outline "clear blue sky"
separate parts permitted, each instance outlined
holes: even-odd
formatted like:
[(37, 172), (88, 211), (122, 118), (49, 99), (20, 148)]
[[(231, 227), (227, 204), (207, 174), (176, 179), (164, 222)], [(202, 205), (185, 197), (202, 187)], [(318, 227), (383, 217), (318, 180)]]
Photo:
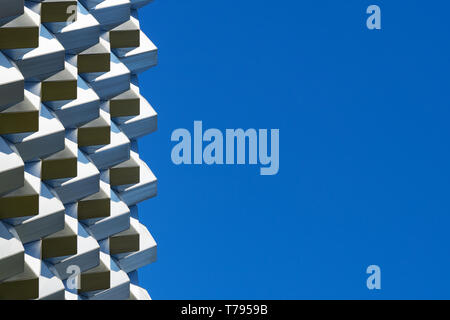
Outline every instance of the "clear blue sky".
[[(141, 153), (159, 179), (159, 196), (140, 205), (140, 215), (158, 242), (159, 261), (141, 270), (140, 279), (154, 299), (209, 299), (450, 298), (450, 82), (450, 1), (403, 1), (325, 0), (267, 1), (156, 0), (140, 11), (141, 26), (159, 48), (159, 65), (140, 76), (142, 92), (158, 112), (159, 131), (140, 141)], [(171, 132), (178, 128), (192, 129), (194, 120), (202, 120), (204, 128), (280, 128), (280, 170), (277, 176), (259, 176), (259, 166), (177, 166), (171, 163)], [(382, 290), (374, 293), (366, 288), (366, 267), (372, 264), (380, 265), (382, 273)], [(365, 26), (367, 6), (378, 4), (382, 11), (382, 31), (369, 31)]]

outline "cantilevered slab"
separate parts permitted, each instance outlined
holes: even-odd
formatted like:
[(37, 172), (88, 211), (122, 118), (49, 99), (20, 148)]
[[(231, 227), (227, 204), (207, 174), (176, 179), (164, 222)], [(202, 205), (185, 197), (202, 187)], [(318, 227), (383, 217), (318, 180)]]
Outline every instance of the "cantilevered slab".
[(22, 0), (0, 0), (0, 6), (2, 9), (0, 13), (0, 23), (5, 18), (12, 17), (20, 15), (24, 13), (24, 1)]
[(38, 240), (46, 236), (64, 229), (64, 207), (60, 200), (54, 196), (43, 182), (40, 182), (39, 178), (32, 175), (33, 177), (32, 181), (36, 184), (33, 180), (39, 181), (40, 185), (39, 206), (39, 212), (37, 215), (18, 218), (9, 218), (4, 221), (13, 227), (9, 232), (13, 232), (24, 244)]
[(99, 43), (79, 53), (77, 57), (77, 61), (78, 73), (106, 72), (110, 72), (110, 49), (108, 43), (102, 39), (100, 39)]
[(76, 133), (77, 135), (77, 142), (79, 147), (97, 146), (106, 145), (111, 142), (111, 135), (110, 131), (111, 129), (110, 124), (110, 120), (101, 111), (99, 117), (91, 121), (86, 124), (79, 127)]
[(102, 100), (107, 100), (130, 89), (130, 71), (115, 55), (111, 53), (110, 70), (109, 72), (91, 73), (87, 73), (81, 74), (84, 80), (88, 82)]
[(77, 159), (78, 152), (77, 145), (68, 139), (65, 139), (65, 148), (58, 152), (49, 156), (42, 158), (41, 163), (41, 171), (40, 175), (42, 180), (46, 181), (47, 180), (63, 179), (76, 177), (78, 168)]
[(139, 286), (139, 283), (138, 270), (128, 273), (128, 277), (130, 278), (130, 296), (128, 300), (151, 300), (150, 296), (146, 290)]
[(39, 300), (65, 300), (65, 290), (63, 282), (52, 273), (45, 262), (40, 261), (41, 265), (41, 271), (39, 277)]
[(130, 0), (106, 0), (102, 1), (94, 0), (79, 0), (99, 22), (103, 30), (109, 30), (115, 27), (128, 20), (130, 15)]
[(130, 225), (130, 211), (126, 204), (118, 198), (114, 191), (109, 188), (109, 185), (102, 181), (101, 180), (101, 185), (109, 190), (110, 202), (110, 216), (101, 218), (96, 218), (84, 220), (81, 222), (86, 226), (86, 230), (97, 240), (105, 239), (112, 235), (123, 231), (128, 229)]
[(139, 25), (133, 18), (127, 21), (109, 31), (109, 39), (111, 48), (130, 48), (139, 47), (140, 43), (140, 32)]
[(130, 154), (131, 158), (139, 164), (140, 168), (140, 172), (139, 183), (135, 184), (118, 186), (114, 187), (117, 191), (120, 198), (129, 206), (135, 205), (140, 202), (153, 197), (156, 196), (157, 190), (157, 179), (145, 162), (140, 159), (137, 152), (131, 150)]
[(108, 265), (105, 264), (108, 263), (108, 259), (106, 259), (104, 253), (100, 252), (100, 264), (93, 268), (84, 272), (80, 276), (80, 287), (78, 290), (78, 294), (89, 294), (89, 292), (96, 291), (105, 290), (110, 288), (111, 278), (111, 272)]
[(67, 138), (63, 141), (65, 145), (64, 149), (55, 153), (37, 160), (31, 161), (27, 163), (27, 171), (36, 176), (41, 178), (44, 181), (51, 186), (59, 183), (73, 177), (77, 177), (77, 155), (78, 153), (77, 144)]
[(109, 253), (113, 255), (124, 253), (127, 253), (139, 251), (140, 246), (139, 237), (139, 233), (136, 229), (132, 223), (128, 229), (117, 234), (115, 234), (109, 237)]
[(130, 157), (131, 158), (127, 160), (114, 166), (109, 169), (109, 181), (111, 186), (115, 186), (135, 184), (140, 182), (140, 168), (139, 164), (135, 159)]
[(16, 104), (20, 102), (24, 99), (24, 78), (20, 71), (18, 70), (4, 54), (0, 52), (0, 75), (1, 73), (0, 82), (0, 111), (4, 110), (10, 106)]
[(151, 300), (151, 298), (147, 291), (143, 288), (139, 286), (134, 284), (130, 284), (130, 296), (128, 300)]
[(122, 63), (124, 63), (129, 70), (134, 74), (140, 73), (156, 65), (157, 63), (158, 49), (148, 37), (140, 30), (140, 46), (135, 48), (116, 48), (112, 50)]
[(28, 83), (27, 88), (35, 94), (41, 97), (41, 102), (53, 101), (68, 100), (72, 100), (77, 98), (77, 69), (73, 66), (67, 62), (65, 62), (64, 69), (50, 76), (43, 79), (42, 82), (34, 83)]
[(122, 270), (118, 266), (114, 260), (107, 254), (100, 252), (100, 259), (103, 265), (105, 265), (110, 271), (110, 281), (109, 288), (104, 290), (96, 291), (84, 292), (81, 294), (90, 300), (124, 300), (129, 297), (130, 289), (130, 280), (127, 274)]
[[(86, 152), (88, 157), (96, 166), (100, 170), (105, 170), (105, 169), (120, 163), (130, 158), (130, 140), (118, 129), (114, 123), (110, 123), (111, 127), (110, 136), (111, 138), (110, 143), (102, 146), (96, 146), (82, 147), (81, 149)], [(108, 117), (105, 119), (109, 119), (109, 115), (105, 114), (103, 115)], [(105, 113), (101, 109), (100, 114)]]
[(40, 102), (38, 97), (25, 90), (25, 94), (24, 99), (20, 102), (0, 112), (0, 134), (11, 134), (18, 133), (35, 132), (39, 130), (39, 114)]
[(54, 193), (58, 195), (59, 199), (65, 204), (76, 202), (99, 191), (99, 185), (100, 173), (96, 167), (90, 162), (80, 150), (78, 150), (77, 175), (76, 177), (62, 180), (53, 180), (50, 184)]
[(38, 81), (63, 69), (64, 69), (64, 60), (65, 54), (63, 46), (59, 42), (43, 25), (40, 26), (39, 41), (39, 45), (37, 48), (15, 49), (9, 49), (3, 51), (9, 58), (13, 60), (25, 79)]
[(45, 237), (41, 241), (41, 255), (42, 259), (48, 259), (53, 258), (73, 255), (77, 254), (77, 239), (78, 225), (77, 221), (69, 216), (65, 215), (65, 225), (63, 230), (57, 232)]
[(42, 259), (41, 253), (42, 249), (42, 244), (40, 240), (29, 243), (24, 246), (26, 254), (29, 260), (31, 257), (33, 262), (33, 267), (39, 275), (39, 300), (64, 300), (65, 294), (64, 296), (65, 290), (63, 282), (59, 279), (49, 270), (48, 266)]
[(135, 139), (151, 133), (157, 130), (157, 114), (148, 101), (144, 97), (139, 94), (139, 90), (137, 86), (137, 78), (134, 75), (132, 78), (133, 82), (132, 82), (129, 88), (139, 95), (140, 99), (140, 110), (139, 115), (135, 116), (121, 117), (112, 118), (113, 122), (118, 125), (119, 129), (126, 134), (129, 139)]
[(49, 101), (45, 102), (45, 105), (52, 110), (57, 117), (59, 121), (63, 124), (66, 129), (76, 128), (85, 124), (99, 117), (99, 113), (100, 99), (93, 89), (89, 87), (83, 79), (78, 76), (77, 83), (77, 99), (73, 100), (55, 101)]
[(111, 118), (136, 116), (140, 114), (140, 95), (131, 88), (130, 89), (112, 98), (104, 104), (106, 104), (104, 108), (106, 110), (110, 113)]
[(64, 47), (67, 54), (77, 54), (96, 44), (100, 35), (100, 24), (85, 8), (79, 1), (77, 5), (76, 21), (45, 23), (46, 27), (52, 32)]
[(76, 211), (73, 216), (76, 216), (79, 221), (109, 217), (111, 214), (111, 208), (110, 189), (109, 185), (100, 180), (100, 190), (96, 193), (80, 200), (76, 204), (71, 204), (74, 208), (70, 209)]
[(100, 262), (99, 257), (99, 246), (96, 240), (89, 235), (82, 226), (78, 223), (77, 251), (77, 255), (72, 255), (61, 259), (59, 258), (49, 259), (49, 267), (51, 271), (55, 274), (62, 280), (66, 280), (72, 274), (68, 272), (68, 267), (74, 265), (78, 266), (81, 272), (89, 270), (99, 265)]
[(65, 69), (43, 80), (41, 84), (41, 101), (68, 100), (72, 100), (77, 98), (77, 69), (66, 62), (65, 65)]
[(0, 222), (0, 282), (5, 279), (9, 278), (24, 271), (24, 248), (20, 240), (14, 237), (8, 230), (2, 222)]
[(5, 140), (0, 136), (0, 164), (1, 162), (0, 171), (0, 196), (20, 188), (24, 185), (24, 163), (20, 156), (11, 148), (11, 144)]
[(0, 25), (0, 49), (9, 49), (32, 48), (37, 48), (39, 45), (39, 15), (35, 13), (26, 7), (24, 9), (24, 13), (12, 20)]
[(35, 216), (39, 214), (39, 203), (41, 184), (40, 179), (26, 172), (25, 171), (24, 186), (0, 197), (0, 219), (16, 218), (20, 217)]
[(64, 136), (65, 132), (64, 128), (57, 118), (52, 115), (45, 106), (41, 104), (40, 108), (39, 127), (39, 131), (32, 133), (9, 134), (4, 136), (11, 142), (12, 142), (20, 155), (25, 162), (47, 156), (64, 149)]
[(33, 258), (26, 254), (25, 255), (24, 271), (21, 273), (11, 277), (7, 279), (0, 283), (0, 300), (22, 300), (35, 299), (39, 298), (39, 276), (40, 272), (39, 267), (39, 260)]
[[(128, 273), (156, 261), (157, 255), (157, 245), (154, 239), (148, 230), (145, 226), (139, 223), (137, 211), (137, 206), (132, 206), (134, 207), (130, 207), (131, 213), (130, 223), (139, 233), (139, 251), (130, 253), (122, 253), (113, 255), (121, 269)], [(104, 240), (100, 242), (102, 250), (109, 250), (108, 245), (108, 241)]]

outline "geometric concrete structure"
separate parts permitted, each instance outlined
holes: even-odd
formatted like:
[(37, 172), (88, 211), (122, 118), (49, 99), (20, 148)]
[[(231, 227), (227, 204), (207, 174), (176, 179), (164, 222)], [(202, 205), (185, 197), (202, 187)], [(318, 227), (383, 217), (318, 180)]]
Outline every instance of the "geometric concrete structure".
[(138, 203), (155, 196), (157, 192), (157, 179), (147, 164), (140, 158), (137, 139), (157, 130), (157, 113), (139, 90), (138, 74), (157, 64), (157, 48), (140, 29), (138, 10), (151, 0), (0, 0), (0, 299), (100, 300), (104, 299), (147, 300), (151, 297), (139, 284), (138, 269), (157, 260), (157, 245), (148, 228), (139, 221)]

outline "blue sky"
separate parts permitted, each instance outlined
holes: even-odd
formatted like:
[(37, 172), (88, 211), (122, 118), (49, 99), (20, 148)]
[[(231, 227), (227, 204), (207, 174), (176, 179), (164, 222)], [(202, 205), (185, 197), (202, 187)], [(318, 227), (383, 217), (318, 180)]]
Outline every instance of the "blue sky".
[[(140, 76), (141, 90), (158, 113), (159, 131), (139, 141), (141, 154), (158, 177), (158, 196), (140, 205), (140, 215), (158, 242), (158, 261), (140, 271), (141, 282), (155, 299), (342, 299), (449, 298), (450, 274), (450, 151), (449, 147), (450, 95), (449, 85), (450, 49), (448, 15), (450, 3), (419, 1), (308, 0), (302, 1), (190, 1), (157, 0), (140, 10), (141, 26), (159, 48), (159, 65)], [(259, 176), (259, 166), (176, 166), (171, 161), (171, 133), (178, 128), (186, 128), (192, 132), (194, 120), (202, 120), (204, 128), (257, 128), (280, 128), (280, 170), (277, 176)], [(382, 290), (374, 292), (366, 288), (366, 267), (372, 264), (380, 265), (382, 274)], [(369, 31), (365, 26), (367, 6), (378, 4), (382, 12), (382, 31)]]

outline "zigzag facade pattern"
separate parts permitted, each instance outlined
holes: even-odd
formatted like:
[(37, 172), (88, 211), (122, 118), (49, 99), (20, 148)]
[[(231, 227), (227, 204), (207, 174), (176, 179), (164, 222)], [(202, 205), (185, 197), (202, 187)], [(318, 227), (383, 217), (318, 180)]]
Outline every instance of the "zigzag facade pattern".
[(46, 0), (40, 1), (0, 0), (0, 299), (151, 299), (146, 290), (139, 286), (137, 269), (156, 260), (156, 243), (149, 231), (139, 220), (137, 204), (156, 195), (157, 178), (139, 156), (137, 139), (157, 129), (157, 113), (140, 93), (138, 74), (157, 64), (157, 48), (140, 29), (138, 10), (151, 0)]

